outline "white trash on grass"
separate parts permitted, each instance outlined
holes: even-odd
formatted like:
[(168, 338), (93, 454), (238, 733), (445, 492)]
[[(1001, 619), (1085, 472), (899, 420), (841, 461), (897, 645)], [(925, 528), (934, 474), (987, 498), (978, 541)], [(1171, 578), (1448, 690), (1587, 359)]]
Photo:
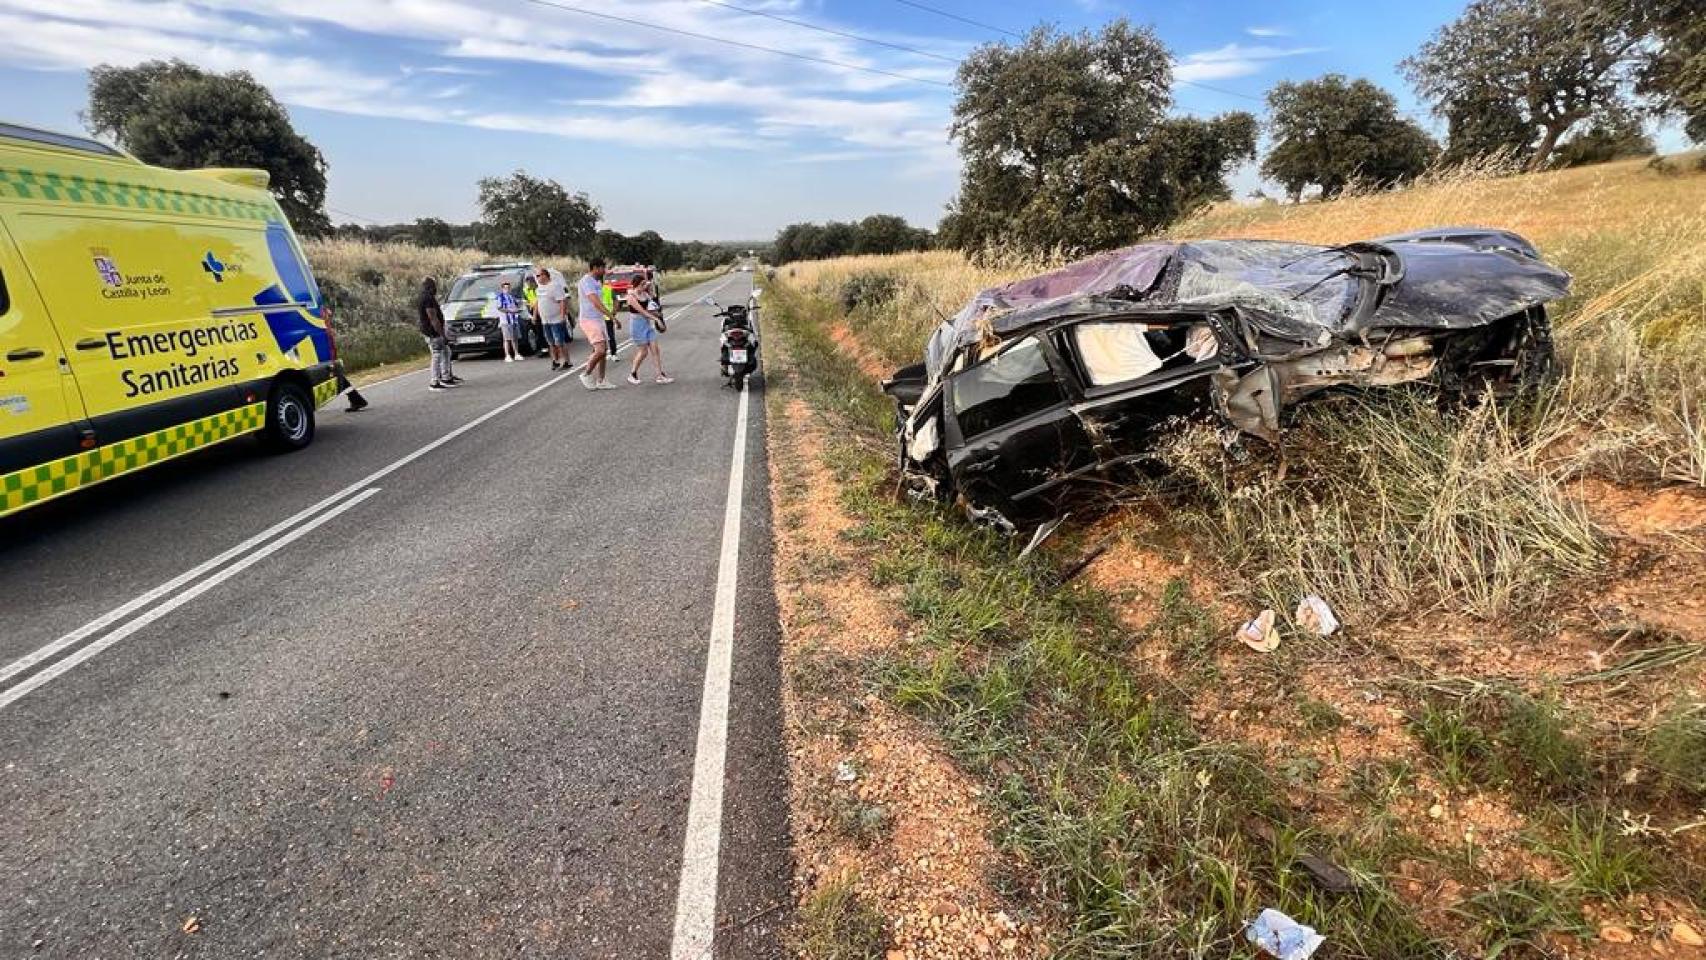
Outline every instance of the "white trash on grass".
[(1269, 908), (1261, 911), (1257, 918), (1244, 930), (1247, 940), (1278, 960), (1308, 960), (1325, 941), (1324, 937), (1308, 926), (1300, 924), (1282, 912)]

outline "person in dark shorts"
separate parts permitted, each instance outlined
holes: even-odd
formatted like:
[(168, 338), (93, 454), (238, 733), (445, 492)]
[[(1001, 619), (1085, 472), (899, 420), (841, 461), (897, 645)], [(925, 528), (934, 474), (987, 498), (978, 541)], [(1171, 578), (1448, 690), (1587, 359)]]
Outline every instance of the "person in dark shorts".
[(569, 350), (568, 313), (568, 286), (562, 275), (543, 266), (539, 266), (535, 275), (537, 281), (536, 296), (546, 342), (552, 360), (551, 371), (568, 370), (571, 366)]

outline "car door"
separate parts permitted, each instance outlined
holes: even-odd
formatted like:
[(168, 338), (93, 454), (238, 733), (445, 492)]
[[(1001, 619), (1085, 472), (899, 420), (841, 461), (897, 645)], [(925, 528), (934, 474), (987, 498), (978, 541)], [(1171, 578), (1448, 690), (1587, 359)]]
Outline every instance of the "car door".
[(1161, 436), (1209, 410), (1212, 373), (1223, 366), (1220, 343), (1207, 316), (1168, 316), (1095, 320), (1076, 324), (1054, 333), (1056, 349), (1083, 385), (1081, 397), (1072, 408), (1095, 440), (1099, 459), (1105, 464), (1141, 458)]
[(1034, 335), (1013, 343), (999, 353), (956, 374), (950, 381), (947, 409), (952, 412), (948, 464), (957, 488), (974, 504), (990, 505), (1014, 516), (1049, 511), (1052, 494), (1075, 475), (1095, 465), (1094, 452), (1083, 427), (1071, 409), (1068, 394), (1041, 340)]
[[(83, 413), (61, 340), (3, 224), (0, 224), (0, 476), (80, 452)], [(0, 510), (7, 505), (0, 498)]]

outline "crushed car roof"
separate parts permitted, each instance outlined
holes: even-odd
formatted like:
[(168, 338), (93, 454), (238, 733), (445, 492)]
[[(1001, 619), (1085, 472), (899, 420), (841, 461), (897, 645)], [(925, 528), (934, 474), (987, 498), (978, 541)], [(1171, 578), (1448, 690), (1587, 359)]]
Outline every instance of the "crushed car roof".
[(1377, 327), (1451, 328), (1473, 326), (1565, 295), (1570, 277), (1541, 261), (1531, 243), (1510, 232), (1478, 227), (1448, 227), (1391, 236), (1336, 247), (1269, 240), (1216, 240), (1146, 243), (1100, 254), (1043, 274), (984, 290), (934, 333), (926, 350), (926, 366), (933, 379), (959, 348), (1007, 339), (1067, 316), (1115, 312), (1131, 304), (1201, 308), (1242, 307), (1259, 319), (1263, 332), (1307, 345)]

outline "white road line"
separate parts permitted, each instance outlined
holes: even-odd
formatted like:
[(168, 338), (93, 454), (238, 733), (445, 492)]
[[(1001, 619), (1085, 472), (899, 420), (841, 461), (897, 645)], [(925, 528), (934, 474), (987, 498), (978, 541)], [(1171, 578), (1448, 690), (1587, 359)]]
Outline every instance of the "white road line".
[[(584, 361), (567, 373), (554, 377), (361, 479), (341, 489), (208, 560), (140, 595), (0, 669), (0, 684), (27, 671), (93, 636), (224, 564), (318, 514), (359, 490), (363, 489), (568, 378), (569, 374), (585, 370)], [(43, 684), (33, 679), (0, 695), (0, 709), (25, 694)], [(612, 359), (633, 342), (626, 339), (612, 351)], [(65, 671), (56, 666), (42, 675), (58, 676)], [(80, 663), (87, 659), (80, 654), (66, 660)], [(112, 644), (103, 641), (90, 646), (105, 649)], [(732, 277), (711, 292), (720, 291)], [(682, 308), (690, 309), (693, 302)]]
[(70, 647), (219, 566), (321, 511), (333, 503), (336, 497), (323, 500), (272, 526), (227, 550), (70, 632), (37, 650), (18, 659), (0, 669), (1, 683)]
[(749, 392), (743, 389), (739, 398), (705, 677), (671, 954), (672, 960), (700, 960), (711, 955), (714, 941), (729, 706), (739, 564)]
[(379, 488), (368, 488), (207, 578), (202, 580), (37, 674), (0, 694), (0, 710), (73, 668), (260, 561), (380, 492)]
[[(374, 483), (569, 377), (565, 374), (546, 381), (494, 409), (311, 505), (298, 513), (74, 630), (51, 643), (0, 668), (0, 683), (33, 667), (203, 575), (213, 569), (303, 521), (353, 493)], [(618, 347), (618, 352), (632, 342), (628, 340)], [(570, 372), (584, 368), (584, 362)]]

